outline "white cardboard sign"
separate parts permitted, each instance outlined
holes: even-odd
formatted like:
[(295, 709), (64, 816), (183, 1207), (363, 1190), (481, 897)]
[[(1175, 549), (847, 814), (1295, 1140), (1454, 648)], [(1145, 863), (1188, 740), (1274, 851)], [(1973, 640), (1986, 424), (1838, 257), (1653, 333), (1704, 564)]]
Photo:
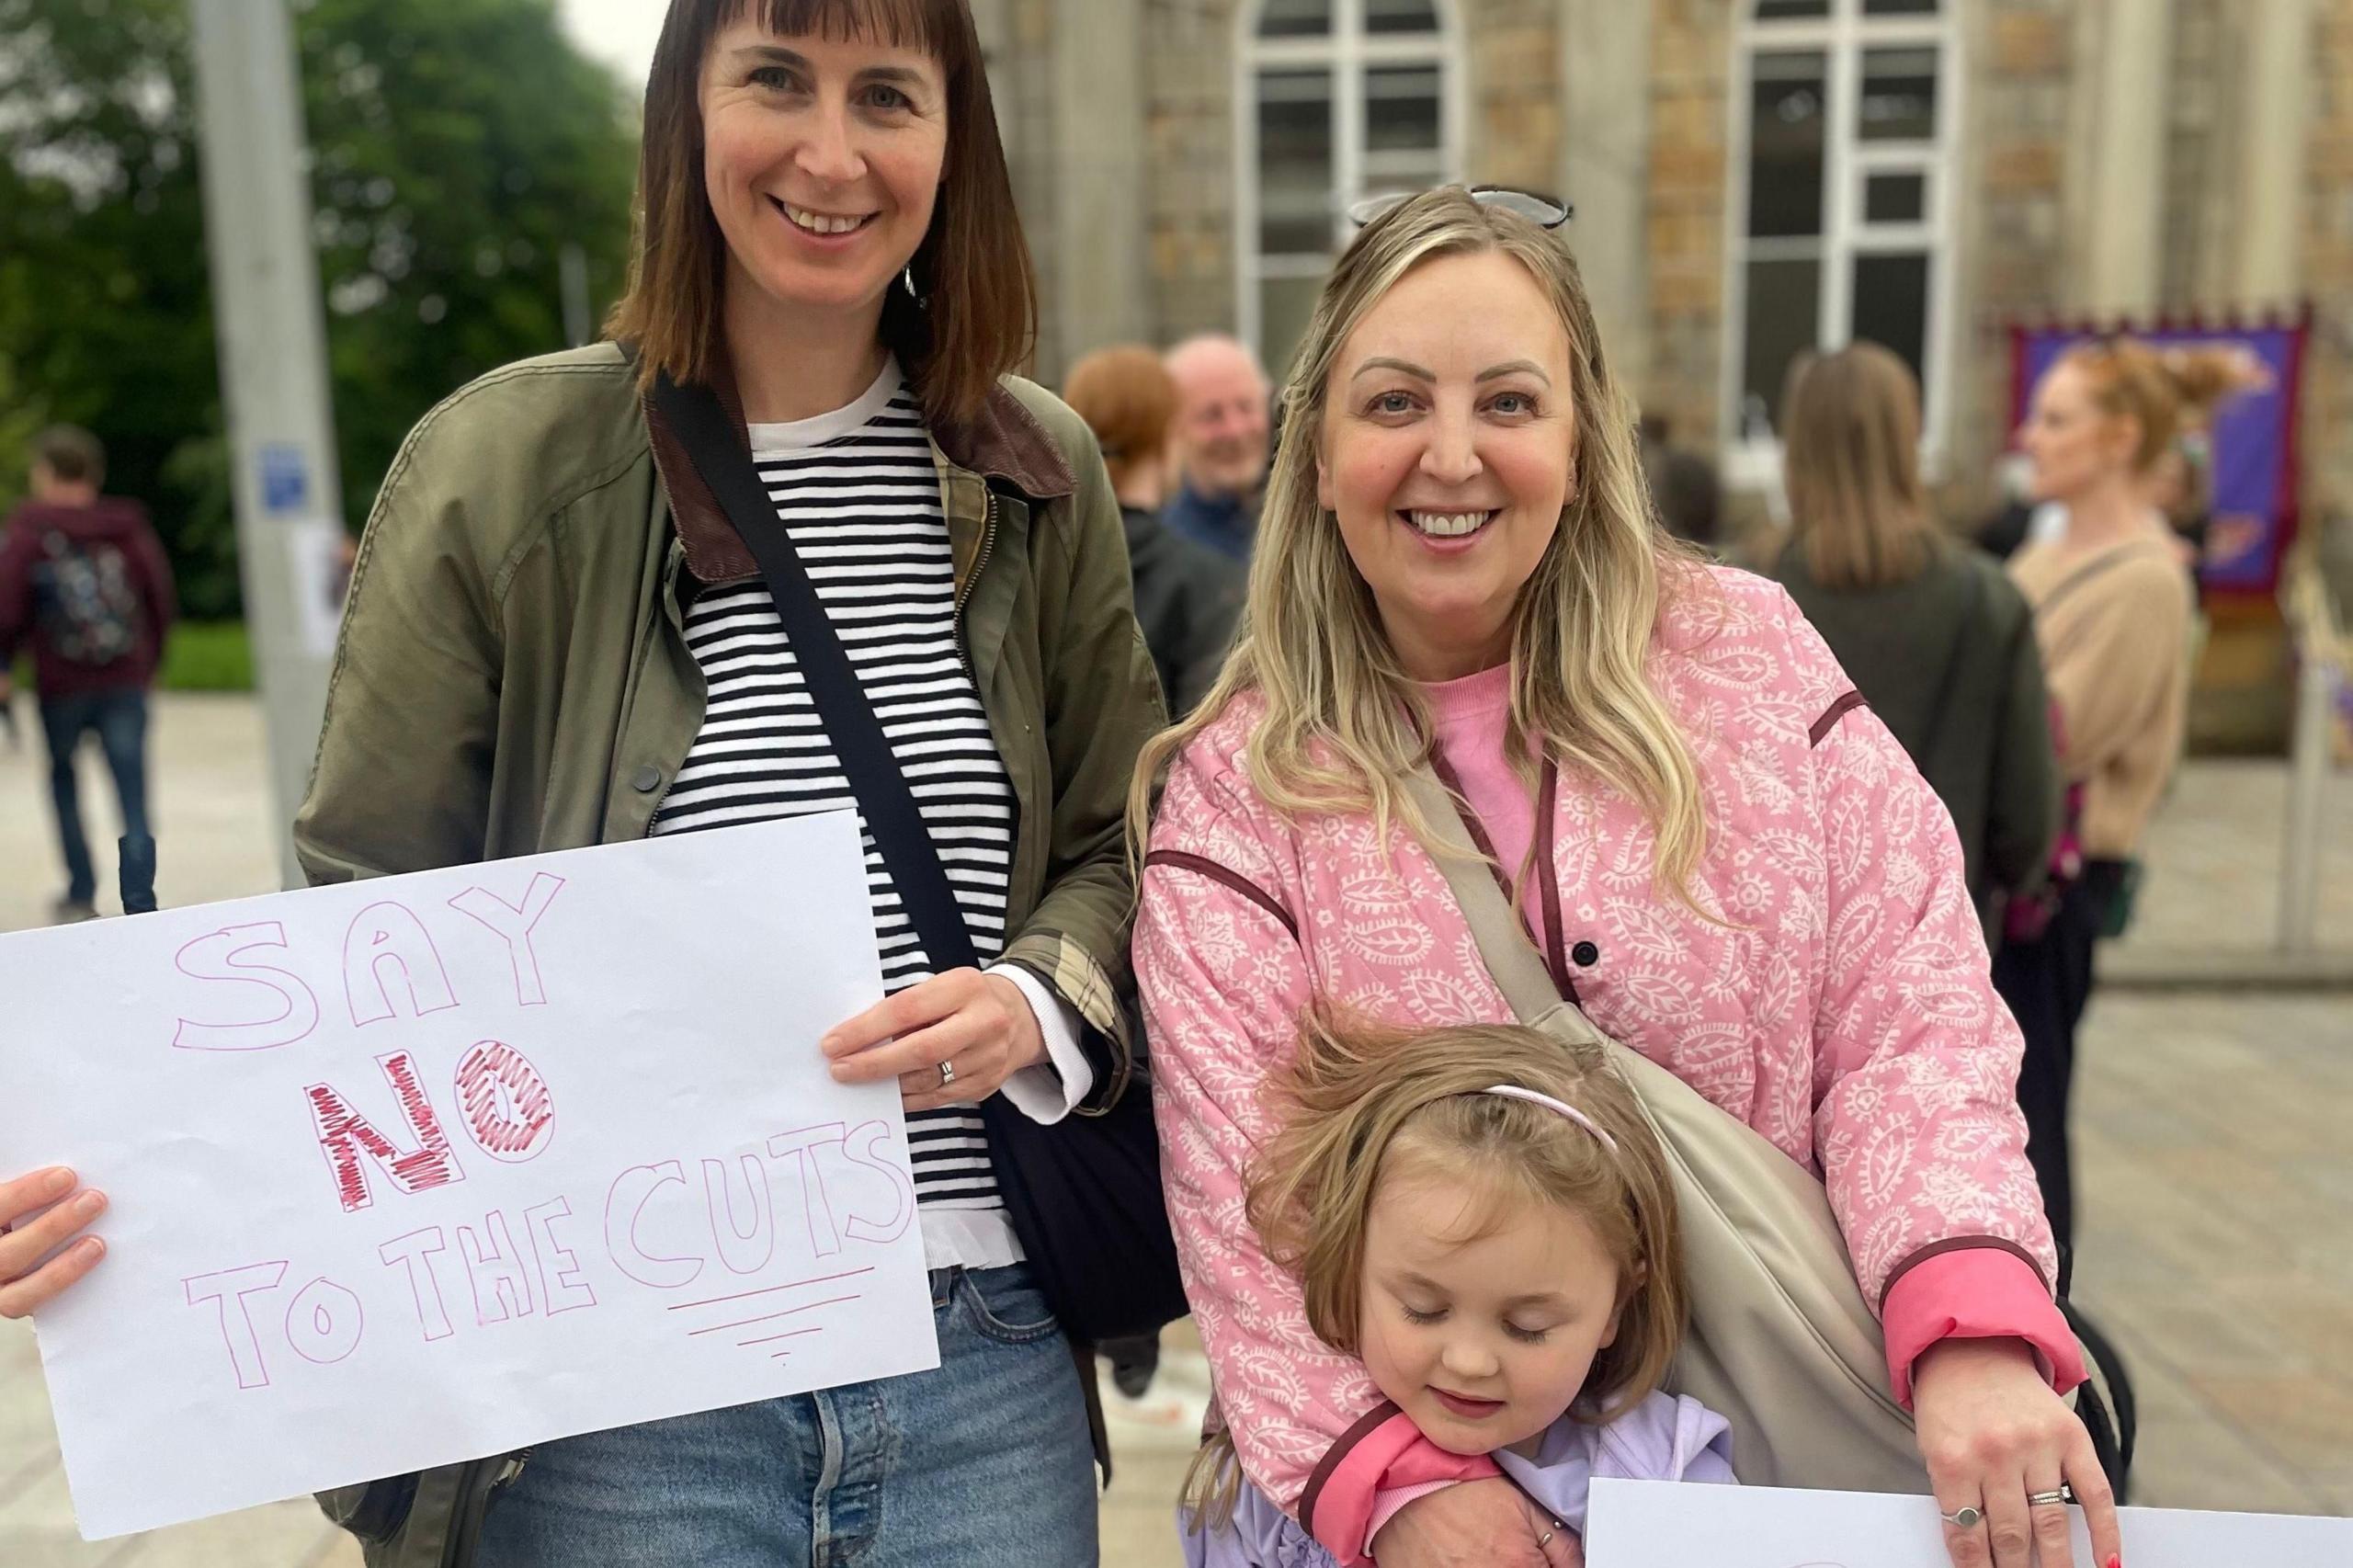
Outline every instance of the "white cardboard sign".
[[(1593, 1483), (1585, 1546), (1588, 1568), (1945, 1568), (1950, 1563), (1934, 1501), (1919, 1496), (1603, 1480)], [(2123, 1562), (2134, 1568), (2344, 1568), (2353, 1562), (2353, 1519), (2127, 1508), (2120, 1510)], [(2075, 1568), (2095, 1563), (2079, 1508), (2074, 1523)]]
[(589, 1431), (937, 1366), (937, 1350), (897, 1085), (835, 1085), (816, 1047), (824, 1029), (877, 1001), (883, 991), (855, 816), (838, 813), (287, 893), (0, 938), (0, 1169), (65, 1164), (111, 1196), (106, 1262), (36, 1322), (78, 1522), (92, 1540)]

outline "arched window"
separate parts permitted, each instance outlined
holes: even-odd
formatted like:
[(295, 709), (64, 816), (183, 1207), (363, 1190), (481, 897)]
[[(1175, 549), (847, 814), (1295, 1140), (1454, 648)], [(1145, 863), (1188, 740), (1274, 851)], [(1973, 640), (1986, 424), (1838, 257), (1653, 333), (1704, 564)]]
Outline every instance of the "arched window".
[(1959, 88), (1962, 76), (1956, 0), (1744, 0), (1733, 75), (1735, 106), (1725, 346), (1726, 444), (1768, 451), (1787, 369), (1800, 353), (1868, 338), (1895, 351), (1922, 381), (1927, 448), (1938, 448), (1952, 332), (1953, 200), (1959, 171)]
[(1346, 211), (1362, 195), (1427, 187), (1460, 176), (1461, 72), (1456, 28), (1442, 0), (1259, 0), (1242, 8), (1237, 94), (1237, 321), (1241, 334), (1279, 374), (1302, 335), (1332, 257), (1347, 238)]

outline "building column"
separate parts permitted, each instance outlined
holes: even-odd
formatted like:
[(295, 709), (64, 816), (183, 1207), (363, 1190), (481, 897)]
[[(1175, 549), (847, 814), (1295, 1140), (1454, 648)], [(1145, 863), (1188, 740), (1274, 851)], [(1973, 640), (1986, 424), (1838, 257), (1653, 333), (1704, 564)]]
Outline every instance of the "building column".
[(1109, 343), (1147, 339), (1146, 261), (1148, 222), (1142, 0), (1052, 0), (1049, 51), (1052, 123), (1050, 153), (1056, 218), (1052, 233), (1054, 293), (1041, 301), (1041, 370), (1058, 379), (1078, 355)]
[(2302, 292), (2304, 230), (2306, 117), (2314, 67), (2311, 56), (2313, 19), (2310, 0), (2266, 0), (2238, 17), (2245, 30), (2235, 95), (2242, 111), (2238, 167), (2234, 171), (2239, 210), (2231, 238), (2228, 278), (2233, 302), (2243, 310), (2289, 309)]
[(1641, 385), (1649, 361), (1646, 262), (1651, 75), (1651, 6), (1620, 0), (1561, 0), (1558, 28), (1564, 114), (1559, 194), (1576, 207), (1569, 235), (1619, 380), (1631, 392)]
[(2172, 77), (2171, 0), (2108, 0), (2105, 5), (2081, 6), (2075, 15), (2074, 101), (2071, 110), (2066, 186), (2072, 308), (2098, 316), (2149, 316), (2158, 306), (2162, 281), (2167, 98)]

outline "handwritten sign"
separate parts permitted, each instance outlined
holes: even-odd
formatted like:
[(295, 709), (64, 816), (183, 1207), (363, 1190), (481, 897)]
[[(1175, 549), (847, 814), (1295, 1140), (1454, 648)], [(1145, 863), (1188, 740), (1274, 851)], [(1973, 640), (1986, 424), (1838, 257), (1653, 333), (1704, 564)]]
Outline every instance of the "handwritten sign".
[[(1602, 1480), (1593, 1483), (1586, 1543), (1588, 1568), (1684, 1568), (1702, 1562), (1712, 1568), (1950, 1568), (1934, 1501), (1916, 1496)], [(2342, 1568), (2353, 1560), (2353, 1520), (2126, 1507), (2120, 1511), (2124, 1562), (2140, 1568)], [(2075, 1511), (2075, 1562), (2095, 1562), (2079, 1509)]]
[(36, 1321), (78, 1521), (91, 1540), (581, 1433), (938, 1365), (897, 1085), (836, 1086), (824, 1068), (817, 1038), (882, 994), (856, 819), (835, 814), (395, 878), (39, 932), (0, 939), (0, 1167), (68, 1164), (112, 1198), (106, 1263)]

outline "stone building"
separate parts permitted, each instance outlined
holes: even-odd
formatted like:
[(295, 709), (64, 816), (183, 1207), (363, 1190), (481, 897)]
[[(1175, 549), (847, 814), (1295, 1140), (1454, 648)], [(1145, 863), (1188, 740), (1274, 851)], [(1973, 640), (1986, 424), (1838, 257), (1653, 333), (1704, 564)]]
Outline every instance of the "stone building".
[[(1901, 351), (1923, 375), (1930, 467), (1957, 515), (1990, 503), (2011, 412), (2007, 326), (2018, 319), (2222, 316), (2314, 307), (2303, 435), (2307, 518), (2353, 509), (2353, 441), (2334, 439), (2353, 402), (2353, 0), (980, 0), (977, 9), (1044, 294), (1039, 369), (1051, 380), (1079, 351), (1123, 338), (1164, 342), (1209, 327), (1238, 331), (1280, 369), (1358, 195), (1452, 179), (1524, 185), (1574, 200), (1573, 238), (1613, 353), (1647, 409), (1668, 415), (1678, 439), (1713, 449), (1735, 489), (1762, 487), (1773, 469), (1770, 423), (1784, 368), (1798, 350), (1868, 335)], [(2276, 634), (2245, 644), (2256, 665), (2279, 657)], [(2212, 657), (2233, 657), (2226, 627)]]

